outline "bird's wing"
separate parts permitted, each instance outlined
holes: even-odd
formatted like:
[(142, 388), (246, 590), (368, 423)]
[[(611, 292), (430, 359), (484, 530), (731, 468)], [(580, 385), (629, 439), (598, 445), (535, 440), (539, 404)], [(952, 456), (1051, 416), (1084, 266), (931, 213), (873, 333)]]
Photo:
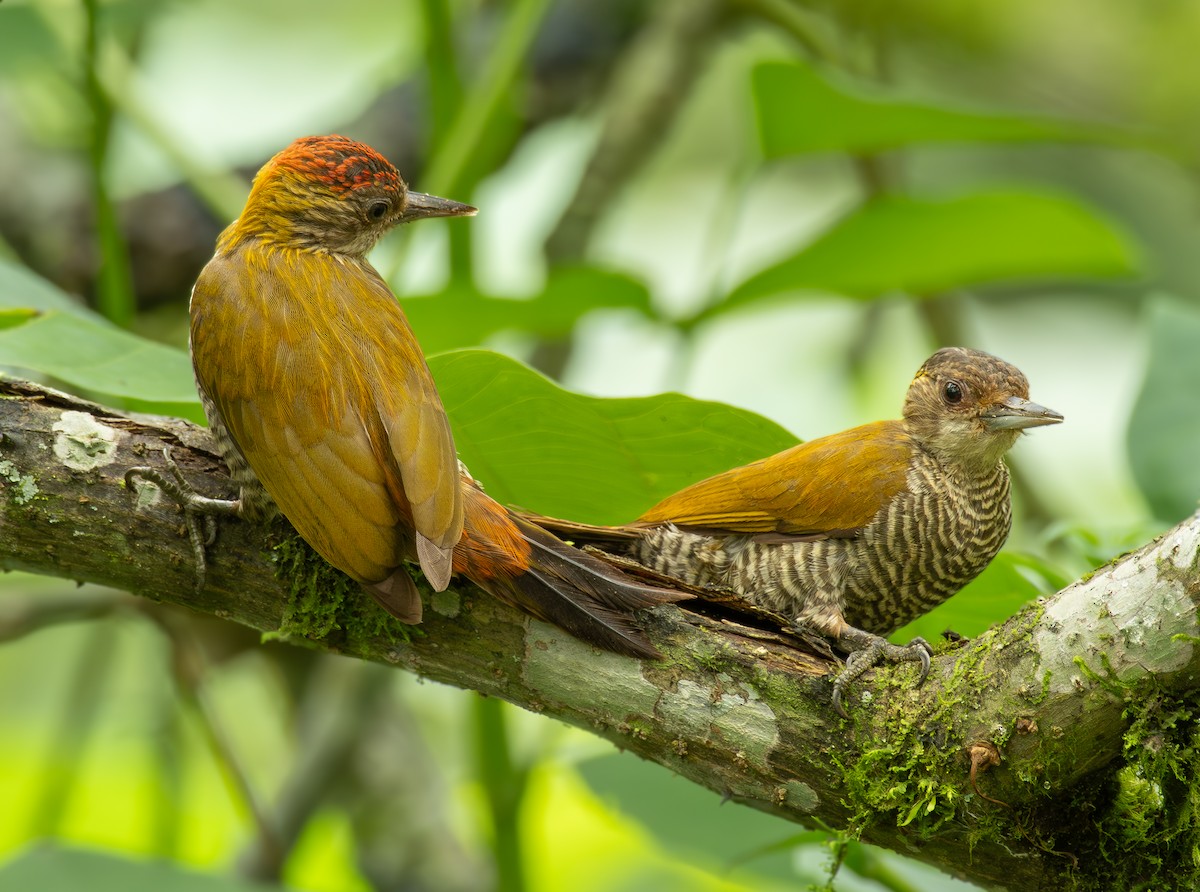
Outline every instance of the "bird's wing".
[(421, 348), (394, 296), (374, 270), (369, 268), (374, 294), (382, 298), (385, 311), (378, 314), (387, 324), (377, 332), (367, 353), (371, 358), (376, 411), (386, 435), (386, 452), (399, 473), (399, 481), (389, 477), (394, 497), (405, 500), (410, 507), (418, 561), (435, 590), (445, 590), (452, 572), (453, 550), (463, 534), (464, 508), (458, 459), (449, 421)]
[(383, 580), (405, 557), (425, 556), (414, 540), (410, 524), (445, 566), (439, 576), (448, 580), (451, 551), (461, 531), (461, 499), (452, 437), (426, 366), (399, 307), (378, 277), (362, 275), (362, 267), (299, 252), (244, 252), (213, 260), (199, 278), (193, 298), (192, 349), (198, 384), (215, 404), (238, 448), (273, 499), (302, 536), (331, 563), (363, 582)]
[(868, 523), (885, 504), (906, 486), (908, 469), (914, 445), (899, 421), (889, 421), (870, 424), (807, 442), (762, 460), (703, 480), (663, 500), (639, 518), (638, 525), (674, 524), (679, 526), (740, 533), (803, 536), (849, 535)]

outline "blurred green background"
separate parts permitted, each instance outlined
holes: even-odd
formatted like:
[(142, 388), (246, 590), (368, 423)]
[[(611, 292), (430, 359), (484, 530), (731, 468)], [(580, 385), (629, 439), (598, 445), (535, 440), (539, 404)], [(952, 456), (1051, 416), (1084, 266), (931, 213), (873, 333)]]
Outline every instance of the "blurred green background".
[[(200, 417), (185, 356), (187, 294), (220, 229), (238, 214), (254, 169), (296, 136), (337, 131), (368, 142), (396, 163), (417, 189), (478, 204), (475, 221), (424, 224), (388, 237), (372, 258), (401, 296), (427, 354), (479, 346), (508, 355), (585, 395), (623, 398), (673, 391), (754, 411), (777, 424), (708, 403), (681, 403), (680, 446), (665, 451), (644, 419), (663, 404), (582, 402), (490, 352), (451, 353), (432, 361), (466, 459), (494, 496), (598, 522), (626, 520), (681, 483), (810, 437), (896, 413), (912, 372), (936, 346), (957, 343), (994, 351), (1026, 371), (1034, 399), (1063, 412), (1067, 424), (1026, 438), (1015, 451), (1017, 525), (1006, 551), (971, 588), (895, 637), (978, 631), (1192, 512), (1200, 490), (1200, 220), (1197, 215), (1200, 1), (850, 0), (412, 0), (408, 2), (3, 0), (0, 24), (0, 364), (120, 406)], [(728, 890), (822, 885), (838, 860), (837, 890), (968, 889), (909, 860), (745, 810), (563, 725), (387, 670), (258, 641), (247, 631), (91, 587), (10, 574), (0, 587), (0, 889), (238, 889), (279, 883), (302, 890)], [(604, 462), (616, 447), (629, 450), (630, 468)]]

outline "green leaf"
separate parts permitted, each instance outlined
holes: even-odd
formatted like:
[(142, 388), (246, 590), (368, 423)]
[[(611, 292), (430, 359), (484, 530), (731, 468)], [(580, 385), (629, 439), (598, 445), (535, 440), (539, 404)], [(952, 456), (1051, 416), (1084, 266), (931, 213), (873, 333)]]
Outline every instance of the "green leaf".
[(102, 318), (65, 293), (56, 286), (21, 265), (0, 259), (0, 308), (31, 309), (46, 311), (57, 310), (97, 320)]
[(1194, 513), (1200, 498), (1200, 349), (1200, 313), (1178, 302), (1160, 298), (1151, 305), (1149, 329), (1150, 343), (1148, 367), (1130, 419), (1127, 435), (1131, 464), (1135, 479), (1156, 515), (1163, 520), (1174, 522)]
[(85, 889), (89, 892), (265, 892), (269, 887), (223, 876), (199, 874), (162, 861), (136, 861), (100, 853), (46, 846), (30, 849), (0, 869), (0, 890), (36, 890), (40, 892), (75, 892)]
[(26, 308), (4, 308), (0, 310), (0, 330), (14, 328), (24, 324), (39, 315), (39, 311), (34, 309)]
[(660, 499), (697, 480), (795, 445), (796, 439), (778, 425), (751, 412), (672, 393), (643, 398), (601, 399), (572, 393), (512, 359), (486, 351), (462, 351), (431, 357), (430, 365), (453, 425), (455, 440), (463, 460), (496, 500), (544, 513), (594, 523), (629, 522)]
[(17, 327), (0, 330), (0, 365), (20, 368), (51, 376), (71, 387), (109, 401), (119, 401), (124, 408), (178, 415), (202, 422), (203, 414), (194, 385), (190, 361), (186, 353), (137, 336), (106, 323), (59, 311), (50, 311)]
[(44, 279), (20, 265), (0, 260), (0, 366), (14, 367), (57, 379), (69, 388), (127, 409), (180, 416), (203, 423), (204, 417), (193, 382), (190, 361), (185, 353), (117, 328)]
[(602, 798), (649, 829), (661, 843), (684, 857), (689, 864), (698, 862), (732, 871), (731, 879), (755, 886), (754, 874), (794, 881), (800, 876), (815, 881), (819, 876), (798, 872), (792, 855), (797, 846), (826, 841), (831, 834), (792, 827), (776, 818), (732, 802), (723, 802), (719, 795), (670, 772), (665, 768), (623, 752), (584, 761), (577, 768), (592, 789)]
[(646, 316), (652, 316), (650, 296), (645, 286), (624, 275), (590, 267), (567, 267), (553, 270), (545, 289), (536, 296), (526, 299), (509, 299), (486, 296), (469, 287), (453, 286), (443, 294), (427, 297), (406, 297), (401, 303), (426, 354), (431, 355), (453, 349), (478, 345), (496, 332), (512, 330), (530, 333), (543, 338), (560, 338), (569, 335), (580, 318), (591, 311), (604, 308), (630, 309)]
[(61, 41), (56, 40), (43, 12), (31, 4), (8, 4), (0, 4), (0, 74), (10, 77), (27, 72), (43, 74), (47, 71), (63, 71), (62, 67), (68, 60), (64, 58)]
[(1058, 569), (1036, 557), (1022, 553), (1005, 551), (998, 555), (980, 575), (963, 589), (941, 605), (898, 630), (889, 637), (894, 643), (907, 644), (913, 637), (920, 636), (933, 643), (939, 640), (943, 631), (951, 630), (967, 637), (974, 637), (993, 625), (1010, 617), (1035, 598), (1066, 586), (1070, 580)]
[(820, 74), (811, 67), (790, 62), (772, 62), (760, 64), (751, 75), (761, 147), (768, 158), (813, 152), (847, 152), (853, 154), (871, 154), (915, 144), (939, 142), (989, 142), (1102, 140), (1130, 143), (1130, 135), (1091, 125), (1029, 115), (1017, 115), (944, 108), (937, 105), (903, 100), (878, 89), (871, 90)]
[(939, 200), (892, 196), (875, 199), (840, 221), (794, 255), (756, 275), (735, 289), (712, 313), (723, 311), (782, 293), (803, 290), (835, 292), (867, 299), (898, 291), (925, 297), (957, 288), (1007, 281), (1089, 277), (1106, 278), (1132, 275), (1140, 265), (1137, 251), (1122, 233), (1092, 209), (1067, 196), (1015, 190), (974, 194)]

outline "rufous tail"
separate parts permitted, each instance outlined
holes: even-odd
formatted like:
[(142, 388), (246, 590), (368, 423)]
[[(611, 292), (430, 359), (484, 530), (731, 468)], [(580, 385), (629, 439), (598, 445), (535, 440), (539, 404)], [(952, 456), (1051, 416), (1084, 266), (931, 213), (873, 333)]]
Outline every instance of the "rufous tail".
[(593, 645), (617, 653), (642, 658), (656, 658), (661, 656), (631, 616), (635, 610), (686, 599), (691, 595), (638, 582), (601, 559), (570, 546), (535, 523), (504, 508), (472, 484), (464, 484), (466, 522), (463, 536), (455, 550), (454, 569), (494, 596)]

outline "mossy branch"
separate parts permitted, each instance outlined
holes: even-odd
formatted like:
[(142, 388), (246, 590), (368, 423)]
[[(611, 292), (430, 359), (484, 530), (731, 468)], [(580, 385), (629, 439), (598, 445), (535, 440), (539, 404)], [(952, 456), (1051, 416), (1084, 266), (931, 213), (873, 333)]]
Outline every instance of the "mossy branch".
[(882, 668), (856, 686), (848, 723), (830, 709), (830, 663), (775, 632), (682, 606), (659, 608), (644, 618), (648, 633), (666, 656), (660, 663), (642, 663), (593, 650), (554, 628), (523, 617), (464, 582), (427, 599), (426, 622), (415, 632), (395, 623), (303, 546), (283, 523), (269, 528), (223, 521), (203, 590), (195, 591), (191, 551), (176, 506), (148, 491), (130, 492), (122, 480), (131, 465), (162, 465), (165, 445), (198, 492), (230, 493), (230, 483), (205, 431), (179, 420), (133, 417), (31, 384), (0, 381), (0, 566), (100, 583), (228, 619), (295, 642), (407, 669), (438, 681), (488, 694), (584, 728), (737, 801), (799, 823), (823, 823), (922, 860), (993, 889), (1194, 888), (1200, 875), (1191, 853), (1200, 849), (1198, 682), (1200, 675), (1200, 516), (973, 640), (938, 654), (926, 685), (915, 689), (913, 666)]

